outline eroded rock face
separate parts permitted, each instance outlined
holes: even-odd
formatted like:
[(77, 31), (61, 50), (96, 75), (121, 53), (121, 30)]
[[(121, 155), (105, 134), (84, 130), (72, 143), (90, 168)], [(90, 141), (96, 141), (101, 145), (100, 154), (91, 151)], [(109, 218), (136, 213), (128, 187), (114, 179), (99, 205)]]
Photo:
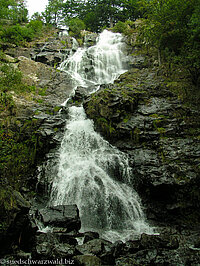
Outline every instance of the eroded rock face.
[(198, 217), (197, 210), (199, 207), (199, 165), (200, 146), (199, 135), (199, 111), (185, 106), (166, 86), (165, 82), (157, 74), (156, 68), (141, 68), (135, 67), (124, 74), (112, 85), (103, 85), (99, 91), (93, 94), (85, 100), (84, 105), (87, 115), (94, 120), (95, 126), (98, 131), (113, 144), (122, 150), (129, 154), (133, 173), (132, 183), (139, 193), (147, 207), (148, 218), (159, 221), (164, 221), (182, 224), (190, 224), (190, 216), (194, 215), (197, 223)]
[(55, 106), (60, 104), (64, 102), (64, 100), (68, 98), (72, 90), (71, 82), (69, 77), (66, 73), (58, 71), (55, 69), (51, 67), (47, 66), (43, 64), (21, 56), (21, 57), (17, 58), (19, 59), (18, 67), (21, 72), (22, 72), (24, 80), (27, 84), (41, 88), (44, 90), (44, 96), (46, 97), (41, 98), (48, 104), (50, 104)]
[(38, 43), (36, 48), (32, 49), (31, 58), (37, 62), (42, 62), (40, 63), (46, 64), (50, 66), (55, 67), (60, 63), (69, 55), (71, 50), (73, 47), (73, 39), (69, 36), (65, 35), (67, 36), (63, 36), (55, 38), (49, 38), (48, 42), (42, 43)]

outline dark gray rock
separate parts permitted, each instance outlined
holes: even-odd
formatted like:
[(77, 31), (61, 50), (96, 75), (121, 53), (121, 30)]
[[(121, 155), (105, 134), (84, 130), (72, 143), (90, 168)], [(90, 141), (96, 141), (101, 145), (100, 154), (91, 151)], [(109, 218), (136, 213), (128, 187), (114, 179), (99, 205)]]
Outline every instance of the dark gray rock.
[(57, 65), (65, 59), (70, 53), (70, 49), (72, 48), (73, 44), (73, 39), (69, 36), (59, 36), (61, 37), (52, 38), (47, 41), (49, 42), (43, 43), (39, 43), (37, 44), (37, 48), (33, 49), (32, 48), (31, 58), (37, 62), (41, 62), (41, 63), (49, 65), (53, 67), (57, 66)]
[(35, 248), (34, 247), (33, 258), (36, 259), (43, 259), (72, 258), (72, 256), (76, 255), (75, 250), (73, 246), (66, 243), (60, 243), (58, 240), (56, 235), (51, 233), (38, 233), (36, 237)]
[(44, 52), (41, 52), (35, 56), (34, 60), (37, 62), (41, 62), (41, 63), (49, 65), (53, 67), (60, 63), (64, 58), (64, 55), (61, 53)]
[(73, 258), (75, 261), (77, 265), (78, 262), (78, 265), (91, 266), (98, 266), (102, 265), (101, 261), (97, 256), (93, 255), (77, 255), (79, 256), (74, 256)]
[(85, 231), (84, 236), (83, 244), (87, 243), (89, 241), (94, 239), (98, 239), (99, 238), (99, 234), (96, 232), (86, 232)]
[(92, 46), (96, 44), (96, 40), (98, 35), (95, 33), (89, 33), (91, 34), (86, 34), (84, 37), (84, 43), (86, 47), (88, 47)]
[(84, 244), (76, 246), (76, 250), (80, 252), (83, 255), (91, 255), (91, 254), (100, 256), (107, 252), (109, 252), (111, 249), (112, 243), (108, 241), (100, 239), (93, 239)]
[(74, 230), (78, 231), (81, 227), (81, 223), (78, 209), (76, 205), (60, 205), (58, 206), (47, 207), (38, 211), (38, 214), (41, 220), (46, 226), (49, 225), (57, 227), (63, 227), (66, 229), (66, 233)]
[(179, 245), (177, 238), (175, 236), (167, 234), (153, 235), (142, 234), (140, 242), (142, 249), (157, 249), (161, 248), (170, 249), (178, 249)]
[(192, 212), (197, 214), (196, 209), (199, 209), (199, 194), (198, 190), (199, 182), (199, 152), (200, 148), (199, 133), (199, 112), (182, 104), (173, 93), (165, 86), (165, 82), (157, 76), (156, 71), (152, 69), (137, 68), (136, 67), (120, 76), (116, 82), (112, 85), (102, 85), (100, 90), (88, 97), (85, 101), (84, 105), (87, 115), (94, 120), (95, 127), (103, 136), (120, 149), (129, 154), (130, 162), (132, 169), (132, 177), (131, 181), (133, 186), (138, 192), (147, 208), (147, 214), (148, 218), (155, 219), (167, 222), (177, 222), (182, 224), (181, 215), (185, 213), (184, 218), (189, 217), (187, 214)]

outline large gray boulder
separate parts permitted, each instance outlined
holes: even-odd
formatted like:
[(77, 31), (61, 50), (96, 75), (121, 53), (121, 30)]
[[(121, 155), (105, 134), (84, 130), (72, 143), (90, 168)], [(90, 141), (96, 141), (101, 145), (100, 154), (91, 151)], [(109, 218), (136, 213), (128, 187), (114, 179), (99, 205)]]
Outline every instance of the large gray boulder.
[(49, 225), (58, 227), (62, 227), (66, 229), (66, 233), (74, 230), (77, 231), (81, 228), (81, 223), (79, 215), (79, 211), (76, 205), (60, 205), (58, 206), (47, 207), (39, 210), (39, 214), (40, 218), (44, 225)]

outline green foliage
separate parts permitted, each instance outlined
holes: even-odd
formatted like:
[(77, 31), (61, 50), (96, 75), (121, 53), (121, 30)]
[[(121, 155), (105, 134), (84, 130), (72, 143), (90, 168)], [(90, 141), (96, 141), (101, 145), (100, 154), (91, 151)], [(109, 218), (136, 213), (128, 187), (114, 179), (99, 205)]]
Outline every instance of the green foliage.
[(42, 16), (39, 12), (35, 12), (31, 17), (31, 21), (43, 21), (43, 17)]
[[(18, 94), (22, 93), (31, 92), (36, 93), (36, 88), (33, 86), (29, 86), (23, 83), (22, 76), (21, 72), (14, 68), (11, 64), (1, 63), (0, 70), (0, 112), (5, 111), (9, 111), (9, 113), (13, 115), (15, 107), (14, 102), (12, 98), (11, 92), (14, 92)], [(39, 89), (37, 90), (39, 95), (44, 95), (46, 90), (44, 89)]]
[(134, 22), (132, 21), (128, 21), (124, 22), (120, 21), (116, 23), (112, 30), (115, 32), (118, 32), (123, 34), (127, 36), (131, 36), (133, 34), (134, 30), (133, 26), (134, 24)]
[(64, 1), (62, 0), (50, 0), (52, 1), (48, 1), (48, 5), (46, 7), (45, 11), (43, 12), (42, 13), (45, 23), (50, 24), (57, 26), (64, 23), (62, 23), (64, 19), (63, 10)]
[(95, 32), (99, 32), (104, 27), (113, 27), (113, 25), (119, 21), (124, 21), (128, 19), (135, 20), (140, 14), (138, 7), (138, 0), (125, 0), (121, 1), (117, 0), (104, 0), (82, 1), (75, 0), (71, 1), (55, 0), (50, 0), (44, 12), (42, 13), (45, 23), (49, 23), (57, 26), (60, 25), (68, 25), (68, 21), (71, 19), (78, 18), (84, 21), (87, 30)]
[[(28, 21), (28, 17), (27, 19), (28, 14), (28, 10), (26, 9), (24, 1), (8, 0), (0, 0), (0, 18), (2, 19), (9, 20), (13, 23), (23, 23)], [(0, 21), (0, 22), (4, 22), (2, 21)]]
[(2, 64), (0, 68), (0, 91), (4, 92), (4, 93), (8, 91), (23, 91), (28, 87), (22, 83), (22, 74), (11, 65), (9, 64)]
[(153, 1), (142, 0), (140, 3), (140, 7), (143, 13), (146, 18), (141, 25), (140, 30), (139, 40), (148, 47), (155, 47), (158, 52), (159, 64), (166, 61), (170, 62), (169, 66), (175, 64), (179, 63), (185, 66), (189, 70), (193, 82), (196, 86), (200, 87), (200, 19), (199, 15), (200, 11), (200, 0), (168, 0), (164, 1), (152, 0)]
[(7, 26), (2, 28), (0, 28), (0, 38), (3, 42), (12, 43), (18, 46), (20, 46), (18, 45), (24, 46), (28, 43), (26, 42), (31, 42), (35, 38), (41, 35), (43, 30), (43, 25), (42, 21), (32, 20), (26, 26), (22, 26), (18, 24), (16, 25)]
[(195, 3), (195, 0), (171, 0), (163, 1), (154, 0), (150, 1), (141, 1), (141, 8), (143, 9), (144, 15), (148, 18), (145, 20), (145, 24), (142, 30), (143, 37), (147, 44), (154, 46), (159, 49), (163, 49), (167, 48), (175, 53), (179, 53), (185, 38), (187, 30), (187, 25), (191, 16), (193, 11), (193, 7)]
[(69, 22), (69, 31), (70, 35), (76, 37), (76, 38), (80, 37), (81, 33), (81, 31), (85, 29), (85, 25), (83, 21), (81, 19), (75, 18), (73, 20), (72, 18)]
[(14, 102), (11, 95), (6, 94), (8, 93), (1, 92), (0, 97), (0, 112), (7, 110), (12, 113), (13, 111), (14, 106)]
[(114, 32), (124, 33), (126, 31), (127, 27), (127, 26), (124, 22), (120, 21), (118, 21), (113, 28)]
[(43, 25), (42, 21), (36, 20), (31, 20), (27, 26), (27, 28), (29, 28), (36, 34), (37, 34), (41, 33), (43, 26)]
[(12, 43), (18, 45), (23, 45), (26, 43), (24, 42), (29, 42), (33, 40), (34, 36), (33, 30), (32, 29), (27, 27), (23, 27), (19, 25), (15, 25), (13, 26), (7, 27), (5, 28), (1, 37), (4, 42), (7, 42)]
[(25, 7), (25, 5), (24, 1), (20, 1), (10, 0), (5, 1), (0, 0), (0, 41), (14, 44), (19, 45), (26, 45), (26, 43), (31, 41), (41, 33), (42, 27), (42, 22), (39, 20), (33, 20), (28, 24), (25, 25), (27, 26), (22, 26), (22, 23), (27, 23), (28, 21), (27, 17), (28, 13), (28, 11)]

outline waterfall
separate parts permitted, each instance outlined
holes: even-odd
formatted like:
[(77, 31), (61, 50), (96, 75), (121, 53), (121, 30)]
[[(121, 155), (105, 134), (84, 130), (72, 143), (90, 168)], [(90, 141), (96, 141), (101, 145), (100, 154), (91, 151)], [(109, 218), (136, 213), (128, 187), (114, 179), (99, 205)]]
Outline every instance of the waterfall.
[[(83, 107), (69, 107), (69, 118), (66, 123), (65, 134), (61, 143), (57, 173), (53, 181), (50, 198), (50, 205), (71, 204), (77, 204), (80, 211), (80, 215), (82, 224), (82, 231), (98, 231), (103, 237), (113, 241), (126, 239), (131, 234), (135, 235), (144, 232), (150, 232), (150, 228), (146, 223), (140, 201), (138, 195), (130, 185), (131, 171), (126, 154), (114, 147), (101, 137), (98, 133), (94, 131), (93, 121), (87, 118)], [(60, 68), (70, 74), (73, 78), (75, 87), (80, 85), (85, 87), (113, 82), (119, 75), (125, 71), (123, 64), (124, 58), (122, 36), (105, 30), (100, 35), (95, 46), (87, 48), (80, 48), (66, 60), (61, 64)]]
[(105, 30), (100, 34), (97, 40), (97, 44), (88, 48), (80, 48), (70, 57), (66, 60), (60, 65), (60, 69), (64, 71), (71, 75), (73, 80), (75, 80), (75, 85), (86, 87), (90, 85), (104, 84), (113, 83), (116, 78), (121, 74), (125, 72), (124, 68), (123, 63), (125, 56), (123, 52), (124, 44), (122, 40), (122, 35), (118, 33), (113, 33), (109, 31)]

